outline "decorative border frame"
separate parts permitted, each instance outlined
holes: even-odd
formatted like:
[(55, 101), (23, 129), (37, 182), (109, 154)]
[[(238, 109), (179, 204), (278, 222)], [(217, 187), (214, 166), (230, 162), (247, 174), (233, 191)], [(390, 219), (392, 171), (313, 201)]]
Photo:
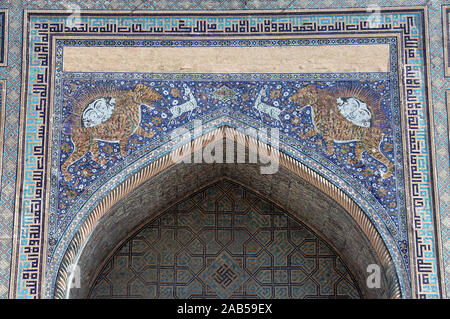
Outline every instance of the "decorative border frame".
[[(441, 263), (438, 249), (435, 245), (438, 241), (437, 228), (436, 224), (438, 217), (435, 213), (436, 194), (432, 190), (436, 182), (436, 173), (432, 166), (434, 159), (434, 148), (432, 136), (432, 129), (424, 136), (425, 140), (418, 141), (417, 139), (423, 133), (418, 126), (420, 121), (425, 121), (425, 132), (433, 115), (433, 113), (424, 109), (424, 118), (420, 118), (420, 114), (410, 114), (412, 123), (416, 127), (408, 134), (409, 140), (414, 138), (414, 146), (417, 153), (407, 160), (411, 161), (424, 160), (421, 156), (425, 156), (425, 170), (414, 162), (414, 171), (408, 171), (411, 180), (418, 183), (410, 189), (410, 201), (419, 204), (410, 208), (414, 211), (407, 214), (411, 225), (415, 226), (415, 233), (410, 235), (416, 239), (416, 248), (419, 252), (419, 263), (415, 260), (413, 264), (418, 287), (413, 287), (419, 298), (438, 297), (442, 294), (440, 286), (442, 279), (440, 272)], [(405, 107), (411, 107), (411, 111), (421, 105), (430, 104), (430, 87), (428, 71), (423, 59), (429, 62), (427, 36), (424, 28), (427, 24), (426, 7), (412, 7), (410, 8), (391, 8), (381, 11), (382, 15), (392, 13), (418, 14), (416, 23), (421, 24), (413, 32), (420, 32), (419, 38), (422, 43), (412, 37), (408, 23), (404, 30), (399, 26), (391, 26), (396, 32), (400, 32), (404, 37), (404, 54), (413, 61), (404, 65), (406, 78), (405, 97), (410, 101)], [(19, 261), (18, 254), (21, 250), (24, 254), (21, 258), (33, 257), (28, 261), (39, 265), (39, 248), (35, 252), (33, 247), (26, 248), (21, 243), (22, 251), (18, 246), (19, 242), (17, 235), (15, 238), (13, 260)], [(29, 283), (19, 288), (14, 277), (16, 269), (13, 270), (11, 296), (15, 297), (17, 293), (16, 289), (24, 288), (25, 296), (28, 288), (34, 289), (31, 295), (40, 296), (36, 289), (39, 281), (37, 277), (42, 270), (37, 266), (38, 272), (34, 272)], [(16, 235), (20, 233), (18, 221), (21, 220), (22, 188), (22, 177), (24, 173), (24, 167), (19, 163), (20, 174), (18, 174), (16, 212), (15, 217)], [(303, 14), (307, 13), (316, 14), (328, 13), (332, 14), (357, 13), (368, 15), (365, 10), (357, 9), (328, 10), (282, 11), (286, 14)], [(183, 12), (133, 12), (134, 14), (159, 15), (163, 14), (180, 16), (189, 13)], [(27, 83), (25, 77), (27, 70), (26, 63), (28, 63), (27, 56), (28, 43), (26, 39), (24, 43), (23, 83)], [(32, 13), (64, 14), (60, 11), (26, 11), (24, 17), (24, 26), (28, 25), (27, 19)], [(24, 153), (24, 134), (23, 130), (24, 118), (22, 118), (20, 131), (19, 150)], [(216, 13), (223, 15), (237, 15), (242, 14), (249, 15), (249, 11), (241, 12), (233, 12), (221, 11)], [(254, 11), (250, 13), (267, 15), (281, 13), (276, 11)], [(26, 84), (22, 87), (23, 97), (23, 103), (27, 104), (25, 93), (28, 89)], [(103, 11), (95, 11), (86, 14), (108, 15)], [(40, 238), (42, 228), (38, 227), (38, 234), (27, 234)], [(211, 14), (211, 12), (199, 12), (192, 12), (193, 15)], [(14, 267), (19, 267), (17, 271), (24, 273), (23, 268), (13, 262)], [(421, 144), (427, 145), (426, 150), (421, 152)], [(24, 39), (28, 36), (26, 27), (24, 29)], [(131, 13), (120, 11), (113, 14), (127, 14)], [(415, 17), (407, 17), (408, 22), (412, 22)], [(422, 50), (414, 51), (421, 44)], [(39, 224), (42, 216), (37, 216)], [(346, 29), (355, 32), (356, 29)], [(388, 25), (383, 31), (389, 29)], [(25, 104), (22, 109), (27, 109)], [(423, 223), (427, 223), (424, 229)]]
[[(5, 116), (6, 112), (5, 108), (6, 108), (7, 81), (2, 79), (0, 79), (0, 175), (2, 174), (3, 170), (3, 158), (4, 138)], [(0, 187), (1, 189), (1, 184)]]
[(3, 28), (0, 31), (0, 39), (2, 39), (0, 43), (0, 67), (7, 66), (8, 60), (7, 56), (8, 46), (8, 10), (6, 9), (0, 9), (0, 18), (2, 21)]
[[(124, 42), (123, 38), (118, 37), (114, 37), (104, 36), (99, 41), (98, 37), (88, 36), (53, 36), (53, 51), (52, 56), (55, 56), (55, 60), (53, 64), (55, 65), (54, 72), (51, 76), (51, 78), (56, 78), (54, 91), (56, 92), (50, 97), (55, 96), (55, 100), (58, 100), (57, 94), (59, 85), (57, 83), (66, 78), (77, 78), (83, 74), (83, 72), (67, 72), (66, 74), (62, 73), (62, 52), (65, 45), (70, 46), (74, 46), (74, 45), (83, 47), (83, 41), (96, 42), (99, 46), (98, 42), (111, 41), (115, 41), (118, 43)], [(400, 53), (397, 49), (397, 44), (399, 43), (400, 39), (399, 35), (386, 33), (386, 34), (367, 35), (367, 34), (360, 35), (356, 34), (348, 34), (336, 36), (324, 35), (317, 35), (312, 38), (317, 39), (325, 39), (335, 41), (336, 39), (340, 39), (344, 41), (349, 41), (350, 39), (354, 39), (371, 42), (377, 38), (388, 38), (395, 39), (395, 51), (393, 47), (392, 40), (386, 41), (391, 43), (391, 66), (392, 70), (388, 73), (395, 73), (394, 78), (397, 80), (396, 85), (399, 85), (398, 62), (400, 59)], [(61, 253), (61, 246), (65, 249), (68, 247), (70, 239), (66, 239), (67, 236), (64, 236), (57, 248), (57, 252), (53, 253), (58, 256), (52, 255), (52, 259), (50, 259), (51, 264), (46, 267), (47, 274), (46, 275), (46, 289), (45, 296), (48, 297), (52, 295), (48, 291), (52, 289), (55, 278), (48, 277), (55, 272), (54, 268), (58, 266), (61, 262), (62, 256), (59, 256), (65, 252), (63, 250)], [(83, 207), (77, 206), (80, 208), (71, 208), (71, 210), (80, 210), (80, 213), (83, 212), (82, 217), (88, 208), (85, 207), (89, 206), (89, 213), (91, 209), (95, 209), (95, 204), (91, 204), (96, 200), (93, 198), (102, 198), (98, 196), (108, 196), (104, 194), (96, 195), (101, 193), (97, 192), (94, 194), (90, 194), (93, 196), (88, 204), (86, 203)], [(276, 37), (271, 36), (269, 37), (267, 36), (260, 38), (266, 40), (270, 39), (275, 40), (285, 39), (299, 40), (303, 39), (312, 40), (311, 36), (291, 35), (292, 36)], [(66, 231), (66, 233), (71, 234), (76, 231), (81, 227), (86, 228), (84, 225), (80, 225), (82, 221), (78, 222), (79, 220), (78, 216), (76, 216), (75, 219)], [(395, 265), (399, 267), (396, 269), (401, 269), (403, 277), (402, 277), (405, 283), (401, 286), (404, 288), (405, 284), (408, 288), (410, 284), (410, 280), (409, 267), (408, 269), (408, 273), (405, 273), (406, 266), (405, 268), (400, 265)], [(99, 72), (95, 72), (95, 78), (112, 77), (119, 75), (119, 79), (121, 74), (126, 78), (125, 73), (112, 73), (113, 74)], [(126, 41), (130, 41), (129, 45), (132, 46), (133, 41), (140, 40), (139, 42), (154, 41), (157, 39), (150, 39), (146, 38), (143, 40), (138, 37), (135, 39), (136, 36), (127, 36)], [(187, 40), (184, 41), (202, 41), (206, 39), (204, 38), (192, 37)], [(55, 111), (55, 107), (54, 102), (51, 103), (53, 118), (56, 118), (58, 113), (53, 113), (57, 111)], [(226, 119), (225, 120), (221, 120), (221, 124), (214, 127), (220, 127), (222, 124), (227, 125), (229, 122), (234, 120)], [(116, 187), (116, 181), (112, 183), (108, 181), (110, 187), (106, 187), (106, 189), (112, 189)], [(292, 153), (299, 153), (289, 149), (284, 150), (288, 156)], [(362, 73), (357, 76), (355, 74), (355, 79), (362, 75), (364, 80), (368, 74)], [(173, 37), (172, 41), (179, 41), (183, 39), (178, 37)], [(370, 218), (378, 219), (378, 216), (371, 215), (367, 221), (370, 222)], [(211, 37), (207, 40), (214, 41), (220, 38)], [(132, 173), (131, 175), (127, 173), (127, 176), (123, 179), (132, 178)], [(152, 158), (153, 155), (148, 154), (145, 158)], [(52, 285), (50, 288), (48, 280), (52, 280)], [(290, 160), (296, 161), (295, 154)], [(52, 135), (59, 133), (53, 129)], [(366, 201), (363, 207), (370, 206)], [(373, 214), (373, 208), (365, 208), (370, 210)], [(321, 171), (322, 176), (328, 174)], [(158, 161), (158, 156), (155, 156), (155, 161)], [(384, 235), (390, 232), (388, 231), (384, 231)], [(405, 166), (403, 160), (401, 166)], [(57, 164), (53, 164), (53, 167), (57, 167)], [(406, 222), (405, 220), (404, 228), (406, 229)], [(410, 291), (404, 294), (406, 295), (410, 294)], [(400, 105), (397, 107), (400, 109), (401, 102), (399, 101)], [(240, 40), (240, 37), (237, 37), (236, 40)], [(188, 77), (185, 79), (188, 80), (192, 78)], [(52, 145), (57, 141), (53, 140)], [(137, 75), (138, 76), (142, 75), (139, 72)], [(390, 242), (390, 246), (393, 246), (392, 242)], [(395, 260), (399, 260), (397, 255)], [(177, 74), (176, 76), (177, 80), (179, 80)], [(409, 254), (408, 262), (411, 256)], [(314, 77), (318, 75), (319, 74), (314, 74)], [(306, 78), (310, 79), (311, 75)], [(399, 99), (398, 95), (395, 99)], [(135, 164), (131, 164), (129, 165), (135, 166)], [(248, 122), (244, 120), (245, 124)], [(406, 213), (404, 218), (406, 220)], [(121, 172), (120, 175), (124, 175)], [(117, 182), (117, 186), (118, 184), (121, 182)], [(403, 122), (402, 126), (405, 124)], [(90, 184), (89, 188), (92, 186)], [(57, 45), (58, 42), (60, 45)], [(66, 261), (63, 261), (64, 264)], [(56, 266), (53, 264), (56, 263)], [(62, 42), (65, 44), (61, 44)], [(327, 76), (325, 74), (323, 76)], [(75, 228), (74, 223), (76, 226)], [(403, 148), (400, 149), (403, 150)], [(122, 181), (122, 179), (119, 180)], [(90, 197), (90, 195), (87, 196)], [(67, 258), (64, 259), (67, 260)], [(49, 261), (46, 262), (49, 263)]]

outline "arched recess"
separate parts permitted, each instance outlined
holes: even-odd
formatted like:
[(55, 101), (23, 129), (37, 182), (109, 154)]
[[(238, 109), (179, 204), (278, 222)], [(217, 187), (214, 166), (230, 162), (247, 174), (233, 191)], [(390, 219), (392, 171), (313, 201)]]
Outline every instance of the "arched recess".
[[(82, 298), (86, 296), (100, 262), (129, 234), (140, 225), (152, 218), (192, 192), (220, 178), (226, 177), (236, 181), (267, 198), (288, 211), (319, 234), (338, 251), (355, 276), (364, 296), (368, 298), (401, 298), (402, 295), (396, 269), (390, 254), (381, 236), (360, 207), (342, 191), (326, 179), (293, 158), (250, 136), (227, 126), (222, 126), (199, 137), (182, 146), (195, 152), (214, 142), (217, 136), (228, 137), (232, 136), (235, 142), (245, 146), (248, 152), (255, 152), (260, 148), (266, 149), (266, 153), (274, 152), (279, 161), (280, 167), (277, 173), (269, 175), (260, 175), (260, 164), (195, 164), (175, 163), (170, 154), (165, 155), (136, 173), (108, 193), (89, 214), (68, 245), (58, 271), (53, 294), (53, 298)], [(381, 289), (368, 289), (366, 284), (367, 274), (367, 266), (373, 264), (379, 265), (381, 269)], [(71, 289), (72, 282), (71, 271), (76, 264), (81, 272), (81, 288)], [(142, 204), (130, 206), (142, 208), (130, 210), (125, 208), (126, 204), (134, 201)], [(232, 129), (231, 135), (226, 133)]]
[(98, 273), (88, 293), (88, 299), (123, 298), (234, 298), (290, 298), (294, 299), (341, 298), (358, 299), (363, 297), (355, 278), (335, 249), (307, 226), (285, 210), (239, 183), (225, 177), (208, 185), (178, 202), (130, 234), (98, 268)]

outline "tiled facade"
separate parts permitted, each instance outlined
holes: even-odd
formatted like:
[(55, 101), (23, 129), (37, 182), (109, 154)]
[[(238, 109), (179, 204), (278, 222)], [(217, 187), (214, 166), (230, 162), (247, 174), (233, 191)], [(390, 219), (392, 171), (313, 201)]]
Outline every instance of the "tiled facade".
[[(324, 11), (304, 11), (312, 6), (300, 1), (201, 2), (129, 2), (111, 1), (106, 5), (91, 1), (83, 2), (79, 7), (100, 10), (83, 14), (80, 28), (67, 27), (68, 12), (48, 9), (67, 9), (62, 5), (49, 6), (41, 1), (14, 1), (0, 5), (0, 87), (0, 99), (3, 145), (0, 212), (0, 298), (51, 298), (60, 265), (83, 223), (110, 191), (171, 150), (174, 145), (168, 142), (170, 132), (181, 126), (193, 130), (194, 120), (201, 120), (204, 125), (202, 135), (217, 127), (229, 126), (242, 130), (261, 127), (281, 129), (280, 151), (327, 179), (360, 207), (380, 235), (393, 261), (402, 296), (406, 298), (446, 298), (450, 279), (448, 241), (448, 182), (449, 177), (447, 91), (443, 37), (442, 15), (446, 9), (440, 1), (405, 3), (393, 1), (383, 3), (383, 8), (366, 10), (367, 4), (350, 1), (331, 1), (315, 2), (314, 7)], [(280, 74), (172, 74), (140, 72), (65, 72), (64, 67), (64, 48), (111, 47), (260, 47), (378, 45), (389, 45), (389, 70), (385, 72), (349, 72), (338, 74), (330, 72)], [(326, 132), (342, 131), (347, 125), (322, 119), (320, 128), (313, 116), (319, 112), (312, 106), (301, 108), (305, 89), (309, 97), (316, 88), (319, 97), (333, 99), (350, 95), (367, 101), (377, 112), (376, 130), (359, 130), (358, 136), (347, 143), (335, 143), (339, 138)], [(75, 127), (88, 102), (100, 97), (122, 99), (141, 90), (153, 98), (138, 101), (137, 111), (127, 113), (106, 130), (117, 132), (113, 143), (102, 134)], [(249, 288), (242, 288), (254, 274), (244, 267), (245, 256), (238, 257), (230, 251), (219, 256), (218, 252), (202, 261), (212, 273), (224, 265), (235, 274), (232, 288), (222, 290), (212, 284), (199, 290), (198, 296), (228, 297), (233, 293), (247, 293)], [(131, 117), (139, 115), (139, 121), (129, 133), (124, 123)], [(300, 9), (292, 12), (241, 12), (241, 10)], [(381, 24), (370, 30), (367, 24), (375, 12)], [(294, 297), (292, 281), (279, 296)], [(195, 280), (206, 283), (213, 277), (205, 270)], [(183, 13), (179, 10), (217, 10), (217, 13)], [(171, 34), (182, 39), (158, 41), (157, 37)], [(229, 41), (237, 35), (261, 39)], [(264, 297), (264, 285), (259, 284), (254, 293)], [(138, 13), (112, 13), (117, 10), (145, 10)], [(159, 10), (179, 11), (174, 15), (153, 13)], [(184, 105), (192, 109), (177, 111), (176, 105)], [(261, 104), (256, 103), (265, 90), (267, 94)], [(98, 133), (99, 144), (88, 139)], [(28, 31), (23, 39), (23, 16)], [(225, 40), (209, 40), (208, 33)], [(188, 39), (192, 35), (204, 37), (198, 40)], [(143, 34), (153, 39), (135, 39)], [(48, 11), (24, 11), (24, 9), (43, 9)], [(103, 34), (115, 39), (103, 40)], [(358, 294), (345, 290), (351, 297)]]

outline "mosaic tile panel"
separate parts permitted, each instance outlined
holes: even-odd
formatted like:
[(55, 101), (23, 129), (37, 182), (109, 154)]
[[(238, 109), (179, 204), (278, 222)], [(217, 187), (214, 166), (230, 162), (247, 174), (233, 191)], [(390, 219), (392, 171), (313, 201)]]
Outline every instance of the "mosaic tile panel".
[[(30, 1), (13, 0), (0, 4), (0, 8), (6, 8), (10, 11), (8, 67), (0, 68), (0, 77), (9, 79), (5, 125), (3, 165), (2, 180), (2, 195), (0, 201), (0, 213), (4, 224), (0, 229), (0, 237), (8, 239), (0, 242), (0, 260), (1, 270), (4, 275), (0, 276), (0, 298), (7, 298), (9, 294), (10, 269), (15, 263), (11, 264), (13, 218), (16, 183), (16, 176), (18, 157), (20, 96), (22, 71), (22, 49), (23, 21), (24, 9), (68, 9), (63, 3), (52, 3), (50, 8), (49, 2), (37, 0)], [(403, 7), (419, 5), (424, 7), (428, 15), (431, 80), (430, 86), (432, 93), (432, 99), (434, 122), (429, 124), (434, 128), (435, 166), (437, 178), (436, 193), (439, 200), (439, 208), (442, 261), (447, 289), (447, 294), (450, 290), (450, 224), (449, 205), (450, 201), (448, 181), (450, 177), (449, 172), (448, 130), (447, 123), (448, 112), (446, 108), (445, 91), (450, 88), (450, 84), (444, 75), (442, 12), (442, 5), (450, 2), (437, 0), (428, 1), (422, 0), (387, 0), (382, 3), (382, 7)], [(330, 8), (335, 12), (341, 8), (367, 8), (374, 1), (360, 1), (330, 0), (309, 2), (277, 0), (265, 1), (257, 0), (241, 2), (236, 1), (131, 1), (113, 0), (106, 2), (94, 0), (87, 0), (78, 3), (81, 9), (111, 10), (226, 10), (279, 9), (323, 9)], [(11, 289), (11, 296), (15, 295), (14, 288)]]
[[(143, 80), (125, 81), (131, 74), (98, 73), (94, 74), (62, 72), (62, 57), (63, 47), (108, 46), (108, 41), (56, 41), (57, 62), (56, 73), (56, 98), (54, 120), (63, 123), (64, 129), (60, 133), (57, 125), (54, 126), (54, 145), (61, 145), (62, 154), (54, 159), (54, 169), (63, 170), (57, 190), (64, 196), (60, 197), (60, 213), (50, 214), (49, 264), (53, 264), (58, 255), (54, 251), (65, 226), (70, 224), (73, 214), (79, 211), (80, 195), (90, 197), (88, 190), (100, 187), (91, 185), (107, 170), (130, 166), (129, 160), (143, 155), (167, 138), (169, 131), (200, 118), (206, 123), (212, 117), (221, 116), (221, 109), (239, 122), (249, 123), (257, 129), (261, 124), (282, 129), (283, 139), (297, 149), (301, 147), (303, 152), (310, 151), (312, 157), (320, 156), (320, 163), (334, 171), (345, 162), (348, 169), (344, 174), (357, 174), (349, 180), (366, 180), (365, 186), (381, 201), (388, 200), (376, 211), (380, 216), (382, 211), (387, 210), (383, 222), (389, 225), (389, 232), (399, 234), (398, 243), (403, 249), (403, 263), (408, 264), (405, 216), (397, 215), (404, 203), (391, 195), (404, 188), (395, 185), (393, 171), (389, 172), (388, 166), (393, 162), (401, 163), (400, 130), (390, 133), (390, 127), (380, 119), (393, 117), (395, 124), (399, 122), (396, 63), (397, 63), (396, 38), (344, 39), (320, 40), (307, 38), (300, 40), (233, 41), (234, 46), (257, 45), (272, 46), (285, 45), (289, 46), (304, 45), (316, 46), (327, 45), (390, 44), (392, 53), (390, 73), (356, 74), (302, 74), (266, 75), (234, 74), (231, 81), (229, 74), (200, 75), (184, 74), (132, 74), (133, 78)], [(358, 147), (357, 143), (346, 144), (333, 154), (323, 157), (328, 151), (321, 137), (317, 135), (311, 139), (302, 135), (314, 127), (311, 116), (312, 110), (295, 105), (291, 100), (301, 89), (316, 85), (324, 95), (335, 91), (345, 95), (354, 91), (372, 101), (370, 106), (376, 106), (374, 100), (384, 102), (373, 111), (378, 112), (378, 126), (384, 130), (383, 152), (389, 152), (384, 164), (368, 153), (364, 159), (351, 159)], [(141, 125), (145, 130), (129, 139), (128, 135), (124, 136), (126, 143), (120, 147), (120, 143), (99, 143), (99, 153), (86, 151), (71, 159), (74, 149), (81, 149), (66, 125), (74, 115), (82, 113), (83, 101), (92, 99), (101, 90), (123, 92), (135, 89), (138, 85), (153, 89), (161, 96), (148, 103), (153, 110), (141, 107)], [(230, 41), (137, 41), (127, 40), (125, 45), (138, 47), (159, 46), (228, 46)], [(253, 105), (263, 91), (267, 92), (264, 100), (282, 111), (276, 118), (260, 113)], [(184, 93), (189, 89), (198, 108), (176, 117), (171, 110), (191, 99)], [(395, 174), (401, 183), (402, 167), (397, 165)], [(114, 45), (122, 45), (122, 41), (116, 39)], [(128, 148), (127, 155), (118, 154)], [(161, 82), (162, 78), (172, 80)], [(264, 85), (257, 82), (264, 79)], [(298, 138), (305, 140), (298, 144)], [(395, 153), (398, 160), (392, 160)], [(378, 182), (373, 186), (369, 185), (374, 181)], [(103, 161), (108, 166), (99, 165)], [(389, 175), (384, 176), (383, 169)], [(167, 111), (167, 105), (172, 105)], [(225, 108), (232, 108), (231, 112)]]
[(274, 204), (239, 185), (228, 181), (223, 181), (207, 187), (170, 208), (156, 219), (143, 227), (123, 243), (106, 262), (90, 290), (89, 298), (291, 298), (295, 299), (312, 298), (361, 298), (361, 293), (353, 277), (338, 254), (323, 240), (302, 223)]
[[(409, 52), (407, 56), (403, 56), (408, 78), (406, 82), (407, 108), (411, 108), (406, 123), (408, 131), (407, 138), (415, 152), (408, 155), (409, 169), (408, 174), (414, 176), (414, 184), (411, 195), (411, 201), (420, 202), (425, 204), (412, 206), (417, 229), (414, 235), (416, 239), (413, 245), (418, 245), (422, 251), (427, 250), (426, 254), (414, 256), (414, 260), (421, 259), (415, 265), (420, 287), (424, 284), (420, 297), (437, 297), (439, 294), (437, 282), (437, 271), (435, 257), (435, 246), (433, 234), (421, 229), (433, 227), (432, 211), (433, 201), (431, 189), (429, 146), (426, 122), (427, 117), (425, 105), (426, 97), (426, 91), (413, 89), (419, 86), (425, 89), (426, 70), (423, 65), (424, 45), (423, 26), (423, 11), (415, 9), (392, 17), (389, 12), (381, 16), (385, 23), (381, 29), (384, 33), (388, 27), (409, 39), (404, 45)], [(367, 14), (351, 12), (340, 15), (339, 22), (332, 22), (326, 14), (323, 18), (319, 19), (319, 24), (323, 23), (325, 27), (318, 27), (318, 22), (310, 22), (311, 18), (300, 15), (288, 18), (271, 16), (270, 18), (261, 17), (261, 21), (255, 19), (256, 26), (252, 26), (250, 22), (244, 23), (243, 27), (239, 27), (239, 17), (232, 17), (228, 18), (233, 27), (220, 27), (220, 23), (212, 28), (213, 23), (205, 24), (198, 18), (182, 18), (176, 17), (170, 20), (159, 20), (164, 26), (155, 26), (153, 19), (143, 24), (139, 20), (131, 29), (136, 30), (145, 30), (150, 33), (161, 34), (177, 32), (181, 34), (190, 33), (194, 27), (198, 31), (207, 33), (211, 31), (228, 33), (235, 29), (242, 34), (257, 30), (262, 31), (266, 30), (264, 26), (266, 20), (271, 26), (268, 31), (278, 34), (285, 32), (295, 32), (314, 33), (319, 31), (340, 30), (345, 34), (348, 30), (358, 31), (362, 33), (366, 32)], [(95, 18), (83, 20), (87, 28), (78, 29), (74, 28), (68, 29), (64, 26), (64, 17), (56, 15), (55, 17), (30, 15), (32, 28), (41, 41), (47, 41), (50, 35), (63, 33), (67, 31), (76, 32), (117, 32), (122, 34), (130, 31), (128, 23), (134, 23), (133, 19), (120, 21), (128, 25), (122, 28), (114, 27), (114, 18), (107, 18), (105, 27), (98, 27), (99, 18)], [(42, 68), (33, 68), (34, 74), (28, 84), (29, 95), (28, 100), (29, 106), (36, 109), (47, 105), (49, 93), (45, 87), (48, 57), (41, 54), (31, 54), (29, 59), (33, 59)], [(24, 168), (25, 176), (37, 176), (42, 174), (42, 169), (36, 169), (36, 164), (40, 165), (44, 157), (39, 146), (46, 135), (45, 113), (40, 112), (31, 114), (30, 121), (33, 116), (35, 121), (33, 140), (27, 140), (24, 149), (31, 151), (28, 155), (33, 159), (28, 167)], [(25, 249), (27, 257), (21, 260), (25, 261), (19, 267), (19, 273), (26, 271), (26, 279), (24, 273), (18, 277), (20, 289), (27, 295), (38, 293), (39, 286), (27, 292), (26, 286), (32, 287), (37, 284), (36, 277), (30, 277), (28, 270), (34, 275), (42, 270), (29, 268), (30, 262), (36, 260), (37, 247)], [(37, 233), (41, 232), (42, 204), (32, 212), (31, 206), (23, 206), (21, 227), (35, 237), (41, 237)], [(24, 189), (35, 193), (36, 198), (41, 196), (43, 184), (36, 179), (27, 179)], [(408, 271), (403, 271), (407, 267), (408, 257), (402, 259), (396, 259), (398, 264), (398, 271), (405, 273), (401, 279), (403, 289), (408, 289)], [(404, 256), (407, 251), (408, 245), (405, 241), (387, 245), (393, 254), (400, 254)], [(42, 46), (44, 42), (31, 42), (30, 52), (45, 52)], [(387, 171), (379, 171), (381, 179), (387, 179), (394, 169), (387, 167)], [(266, 124), (274, 119), (268, 119), (263, 117), (254, 123)], [(332, 143), (326, 143), (328, 156), (333, 155)], [(403, 180), (401, 173), (401, 164), (395, 170), (399, 181)], [(398, 220), (405, 219), (404, 211), (397, 207), (403, 215), (396, 216)], [(34, 217), (34, 225), (27, 224), (26, 220)], [(358, 160), (361, 149), (354, 145)], [(394, 124), (397, 134), (401, 133), (402, 129)], [(33, 239), (33, 246), (39, 245), (40, 241)], [(66, 178), (68, 181), (68, 172), (62, 167)], [(377, 221), (378, 228), (386, 227)], [(391, 237), (392, 232), (381, 232)], [(126, 149), (126, 145), (122, 145), (120, 152)], [(383, 162), (382, 156), (377, 155), (379, 161)], [(99, 159), (95, 150), (94, 152), (95, 159)], [(401, 201), (405, 196), (396, 197)], [(374, 220), (381, 216), (372, 216)], [(54, 267), (55, 263), (50, 263), (50, 267)], [(395, 95), (392, 100), (395, 106)], [(326, 89), (319, 86), (320, 91)], [(245, 122), (243, 116), (240, 122)], [(351, 14), (352, 20), (347, 19)], [(405, 224), (399, 222), (400, 227)], [(91, 22), (94, 26), (88, 27)], [(391, 94), (396, 90), (390, 90)], [(384, 152), (390, 152), (389, 148)], [(389, 241), (393, 239), (384, 238)], [(31, 125), (26, 128), (31, 129)], [(304, 132), (299, 136), (304, 136)]]

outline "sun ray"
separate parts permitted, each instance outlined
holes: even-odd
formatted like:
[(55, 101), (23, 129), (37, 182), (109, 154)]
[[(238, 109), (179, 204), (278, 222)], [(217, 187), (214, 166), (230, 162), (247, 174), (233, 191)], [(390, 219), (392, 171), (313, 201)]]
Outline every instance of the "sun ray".
[(63, 132), (70, 135), (72, 129), (81, 127), (81, 115), (86, 107), (93, 101), (99, 98), (106, 97), (116, 97), (121, 94), (123, 94), (123, 90), (120, 89), (109, 83), (108, 84), (91, 88), (90, 90), (84, 93), (79, 97), (77, 99), (73, 106), (71, 111), (66, 117), (63, 123)]
[(353, 97), (363, 101), (367, 104), (373, 115), (372, 127), (377, 127), (385, 131), (391, 131), (391, 122), (385, 114), (382, 109), (381, 102), (384, 97), (379, 93), (369, 88), (358, 85), (352, 84), (341, 84), (337, 86), (334, 90), (336, 95), (340, 97)]

